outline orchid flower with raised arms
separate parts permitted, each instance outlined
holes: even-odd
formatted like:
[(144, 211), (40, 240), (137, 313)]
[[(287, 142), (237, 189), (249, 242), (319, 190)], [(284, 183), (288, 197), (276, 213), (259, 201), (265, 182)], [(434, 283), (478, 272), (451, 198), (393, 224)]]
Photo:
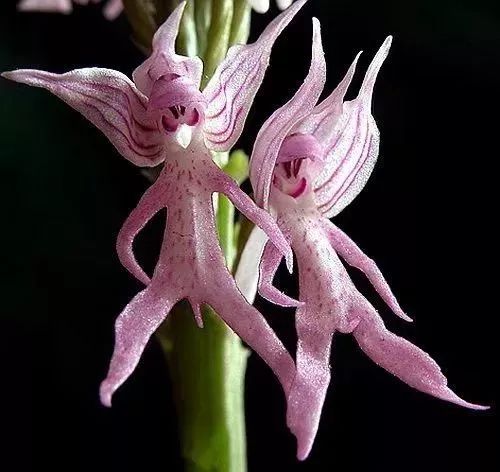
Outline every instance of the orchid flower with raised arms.
[[(21, 11), (34, 11), (70, 14), (73, 10), (72, 2), (81, 5), (87, 5), (90, 3), (100, 3), (102, 0), (21, 0), (18, 4), (18, 9)], [(103, 13), (104, 17), (109, 20), (114, 20), (120, 15), (123, 10), (123, 5), (122, 0), (108, 0), (104, 6)]]
[[(77, 69), (62, 75), (36, 70), (18, 70), (2, 74), (8, 79), (47, 89), (81, 113), (104, 133), (122, 155), (137, 166), (150, 167), (164, 163), (160, 176), (146, 192), (121, 229), (117, 242), (117, 251), (121, 262), (133, 275), (147, 286), (125, 308), (117, 320), (115, 330), (115, 347), (107, 377), (101, 384), (101, 401), (110, 406), (113, 393), (133, 372), (149, 339), (179, 300), (186, 299), (191, 303), (198, 325), (203, 326), (200, 304), (209, 304), (220, 316), (272, 369), (287, 392), (296, 370), (293, 360), (260, 313), (248, 303), (238, 289), (226, 266), (217, 238), (212, 199), (213, 192), (226, 194), (243, 214), (264, 230), (282, 254), (286, 255), (290, 270), (293, 261), (290, 247), (271, 216), (256, 206), (234, 181), (215, 165), (210, 151), (228, 151), (240, 136), (248, 112), (268, 65), (271, 49), (278, 35), (305, 3), (301, 0), (273, 20), (254, 44), (232, 46), (203, 92), (199, 88), (202, 72), (202, 60), (176, 55), (174, 45), (185, 3), (179, 5), (154, 36), (152, 55), (133, 72), (134, 83), (118, 71), (98, 68)], [(132, 248), (134, 237), (158, 211), (167, 207), (167, 224), (159, 259), (151, 280), (136, 262)]]
[[(287, 424), (297, 438), (299, 460), (307, 457), (314, 441), (330, 377), (329, 363), (332, 337), (335, 332), (352, 334), (361, 348), (374, 362), (416, 389), (447, 401), (473, 409), (486, 408), (462, 400), (447, 385), (447, 380), (434, 360), (426, 353), (406, 340), (388, 331), (376, 310), (355, 287), (340, 259), (363, 271), (379, 294), (396, 315), (407, 321), (412, 321), (403, 312), (375, 263), (365, 255), (353, 241), (329, 220), (347, 206), (365, 186), (378, 157), (379, 133), (371, 112), (372, 93), (378, 72), (389, 51), (392, 37), (387, 38), (370, 65), (357, 97), (353, 100), (344, 102), (344, 96), (354, 73), (358, 55), (344, 78), (330, 96), (316, 105), (324, 86), (326, 73), (318, 23), (315, 23), (314, 48), (310, 71), (304, 83), (290, 101), (274, 113), (262, 127), (256, 140), (251, 159), (250, 176), (257, 204), (265, 208), (271, 206), (281, 229), (290, 242), (298, 262), (300, 301), (304, 303), (296, 312), (298, 343), (296, 356), (297, 374), (288, 398)], [(259, 292), (266, 299), (283, 306), (294, 306), (295, 302), (272, 286), (272, 280), (282, 257), (269, 240), (264, 249), (260, 269)]]

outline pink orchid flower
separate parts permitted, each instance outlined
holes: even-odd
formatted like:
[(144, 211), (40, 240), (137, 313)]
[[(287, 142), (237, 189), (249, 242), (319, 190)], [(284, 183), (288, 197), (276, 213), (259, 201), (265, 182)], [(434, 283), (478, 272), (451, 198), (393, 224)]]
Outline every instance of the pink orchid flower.
[[(273, 20), (254, 44), (232, 46), (203, 92), (199, 90), (203, 65), (199, 58), (189, 58), (175, 54), (174, 45), (185, 3), (180, 4), (154, 36), (152, 55), (133, 72), (134, 83), (118, 71), (98, 68), (79, 69), (61, 75), (35, 70), (19, 70), (2, 74), (9, 79), (47, 89), (81, 113), (104, 133), (122, 155), (137, 166), (149, 167), (165, 163), (158, 179), (146, 192), (121, 229), (117, 242), (117, 251), (121, 262), (133, 275), (147, 286), (125, 308), (116, 321), (115, 347), (107, 377), (101, 384), (101, 401), (110, 406), (113, 393), (133, 372), (149, 339), (179, 299), (187, 299), (191, 303), (197, 323), (202, 326), (201, 304), (211, 305), (225, 322), (272, 368), (286, 392), (295, 374), (295, 365), (290, 355), (260, 313), (245, 300), (226, 267), (215, 227), (212, 194), (216, 192), (226, 194), (244, 215), (262, 228), (287, 259), (290, 269), (293, 261), (290, 247), (271, 216), (256, 206), (234, 181), (215, 165), (210, 151), (228, 151), (240, 136), (248, 112), (268, 65), (271, 49), (277, 37), (306, 1), (301, 0)], [(132, 248), (134, 237), (161, 208), (168, 208), (167, 224), (159, 259), (151, 279), (136, 262)]]
[[(329, 362), (332, 338), (335, 332), (352, 334), (363, 351), (376, 363), (412, 387), (441, 399), (474, 409), (486, 408), (462, 400), (447, 385), (447, 380), (434, 360), (426, 353), (406, 340), (388, 331), (376, 310), (355, 287), (340, 259), (363, 272), (379, 294), (396, 315), (407, 321), (411, 321), (402, 310), (377, 266), (353, 241), (329, 220), (345, 208), (365, 186), (378, 157), (379, 133), (371, 112), (372, 93), (378, 72), (389, 51), (392, 37), (386, 39), (369, 67), (357, 97), (353, 100), (344, 102), (344, 96), (354, 73), (358, 55), (342, 81), (329, 97), (316, 105), (324, 86), (326, 73), (318, 23), (315, 21), (312, 64), (306, 80), (292, 99), (270, 117), (259, 132), (252, 154), (250, 175), (257, 203), (266, 209), (270, 203), (277, 217), (278, 225), (289, 240), (298, 262), (300, 293), (299, 300), (305, 304), (297, 309), (296, 324), (298, 343), (296, 358), (297, 374), (288, 397), (287, 423), (298, 441), (298, 458), (302, 460), (308, 456), (315, 437), (330, 377)], [(265, 245), (260, 268), (259, 293), (267, 299), (282, 306), (294, 306), (295, 302), (272, 286), (272, 280), (282, 257), (270, 241)]]
[[(258, 13), (265, 13), (269, 10), (270, 4), (270, 0), (247, 0), (251, 7)], [(284, 10), (292, 4), (293, 0), (276, 0), (277, 5), (280, 10)]]
[[(61, 13), (68, 14), (72, 12), (73, 10), (72, 0), (21, 0), (18, 4), (18, 9), (21, 11), (35, 11)], [(123, 10), (122, 0), (108, 0), (103, 10), (104, 17), (109, 20), (114, 20), (120, 15)], [(74, 3), (81, 5), (87, 5), (90, 3), (98, 3), (102, 0), (73, 0)]]

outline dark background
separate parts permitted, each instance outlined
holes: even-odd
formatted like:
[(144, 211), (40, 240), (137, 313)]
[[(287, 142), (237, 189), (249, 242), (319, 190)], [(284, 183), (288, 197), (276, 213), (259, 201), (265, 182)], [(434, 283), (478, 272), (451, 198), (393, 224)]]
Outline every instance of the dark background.
[[(419, 2), (312, 0), (277, 42), (271, 65), (240, 145), (248, 151), (262, 121), (291, 95), (306, 74), (310, 55), (311, 15), (320, 18), (329, 72), (327, 91), (334, 87), (359, 49), (365, 50), (352, 90), (356, 89), (370, 59), (387, 34), (394, 34), (393, 48), (377, 83), (373, 110), (382, 134), (380, 160), (367, 187), (335, 221), (380, 265), (400, 301), (416, 322), (410, 326), (394, 317), (358, 273), (352, 276), (385, 318), (388, 327), (419, 345), (439, 362), (455, 390), (467, 400), (493, 405), (491, 412), (471, 412), (413, 391), (365, 358), (349, 336), (338, 335), (334, 341), (333, 377), (314, 450), (306, 463), (296, 463), (293, 438), (284, 425), (284, 401), (273, 375), (255, 355), (250, 358), (247, 379), (247, 425), (250, 472), (261, 470), (308, 471), (434, 471), (463, 470), (488, 471), (496, 469), (498, 439), (496, 425), (497, 335), (497, 218), (495, 169), (498, 165), (498, 85), (500, 81), (500, 13), (497, 2), (428, 0)], [(0, 81), (0, 151), (2, 212), (2, 307), (0, 317), (1, 389), (0, 418), (2, 470), (126, 471), (181, 470), (175, 418), (167, 370), (159, 347), (152, 341), (134, 375), (117, 394), (111, 411), (98, 404), (98, 384), (105, 374), (112, 348), (114, 318), (140, 287), (119, 264), (113, 247), (121, 224), (148, 184), (136, 168), (119, 156), (103, 136), (74, 111), (44, 91)], [(57, 72), (92, 65), (111, 67), (129, 74), (143, 58), (130, 41), (125, 19), (108, 24), (95, 8), (78, 8), (72, 16), (17, 14), (12, 1), (0, 5), (0, 70), (29, 66)], [(259, 300), (258, 305), (291, 347), (294, 341), (292, 317)], [(139, 240), (139, 255), (152, 266), (162, 225), (157, 219)], [(257, 36), (274, 12), (254, 18), (252, 38)], [(281, 271), (281, 286), (294, 283)]]

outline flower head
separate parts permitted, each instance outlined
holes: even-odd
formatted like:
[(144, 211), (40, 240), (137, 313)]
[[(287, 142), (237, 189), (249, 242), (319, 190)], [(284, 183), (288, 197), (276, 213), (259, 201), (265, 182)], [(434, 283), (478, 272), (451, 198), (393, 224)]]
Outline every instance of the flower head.
[[(101, 400), (108, 406), (114, 392), (134, 370), (150, 337), (180, 299), (189, 299), (198, 325), (203, 325), (200, 305), (209, 304), (233, 330), (270, 365), (287, 391), (294, 375), (294, 361), (259, 312), (244, 299), (227, 269), (217, 238), (211, 197), (214, 192), (226, 194), (246, 217), (262, 228), (291, 265), (291, 250), (272, 217), (256, 206), (234, 181), (214, 164), (210, 151), (225, 151), (230, 149), (239, 137), (253, 99), (263, 79), (274, 41), (306, 1), (301, 0), (271, 22), (256, 42), (250, 45), (232, 47), (203, 92), (199, 88), (202, 72), (201, 59), (176, 55), (174, 45), (185, 3), (180, 4), (154, 36), (152, 55), (134, 71), (133, 82), (118, 71), (97, 68), (79, 69), (61, 75), (35, 70), (19, 70), (2, 74), (5, 78), (47, 89), (81, 113), (104, 133), (122, 155), (137, 166), (148, 167), (164, 164), (160, 177), (146, 192), (123, 226), (118, 237), (117, 250), (122, 264), (146, 286), (125, 308), (116, 321), (115, 348), (107, 377), (101, 385)], [(132, 245), (136, 235), (161, 208), (167, 208), (167, 226), (158, 262), (151, 278), (141, 269), (133, 254)]]
[[(21, 11), (35, 11), (61, 13), (67, 14), (72, 12), (73, 9), (72, 0), (21, 0), (18, 4), (18, 9)], [(122, 0), (108, 0), (103, 10), (104, 17), (109, 20), (113, 20), (119, 16), (123, 9)], [(102, 0), (73, 0), (74, 3), (81, 5), (87, 5), (90, 3), (98, 3)]]
[[(414, 388), (439, 398), (473, 409), (485, 408), (460, 399), (447, 385), (447, 380), (434, 360), (426, 353), (406, 340), (388, 331), (376, 310), (355, 287), (340, 259), (361, 270), (394, 313), (407, 321), (411, 321), (402, 310), (377, 266), (339, 229), (329, 221), (350, 203), (366, 184), (378, 157), (379, 133), (371, 112), (372, 93), (379, 70), (389, 51), (391, 36), (385, 40), (369, 67), (357, 97), (353, 100), (344, 102), (344, 97), (355, 70), (358, 55), (342, 81), (329, 97), (316, 105), (325, 83), (325, 67), (319, 32), (319, 25), (315, 24), (311, 69), (305, 81), (293, 98), (270, 117), (259, 132), (252, 155), (250, 175), (257, 203), (266, 208), (270, 205), (277, 216), (278, 224), (290, 242), (298, 263), (301, 306), (297, 309), (296, 324), (298, 343), (296, 358), (297, 372), (288, 399), (287, 423), (298, 440), (298, 458), (303, 459), (307, 457), (314, 441), (330, 377), (329, 363), (332, 337), (335, 332), (352, 334), (363, 351), (376, 363)], [(259, 290), (262, 296), (280, 305), (293, 307), (293, 301), (272, 286), (272, 280), (282, 257), (269, 241), (263, 253), (260, 269)]]

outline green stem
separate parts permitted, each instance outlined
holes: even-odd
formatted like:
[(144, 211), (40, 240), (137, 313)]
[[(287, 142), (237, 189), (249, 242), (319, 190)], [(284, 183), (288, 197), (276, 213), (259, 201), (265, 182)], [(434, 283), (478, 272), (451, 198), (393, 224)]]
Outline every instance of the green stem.
[(205, 66), (204, 74), (202, 82), (202, 89), (206, 85), (220, 63), (224, 58), (227, 52), (231, 30), (233, 11), (233, 0), (212, 0), (211, 20), (210, 27), (208, 31), (206, 47), (204, 56)]

